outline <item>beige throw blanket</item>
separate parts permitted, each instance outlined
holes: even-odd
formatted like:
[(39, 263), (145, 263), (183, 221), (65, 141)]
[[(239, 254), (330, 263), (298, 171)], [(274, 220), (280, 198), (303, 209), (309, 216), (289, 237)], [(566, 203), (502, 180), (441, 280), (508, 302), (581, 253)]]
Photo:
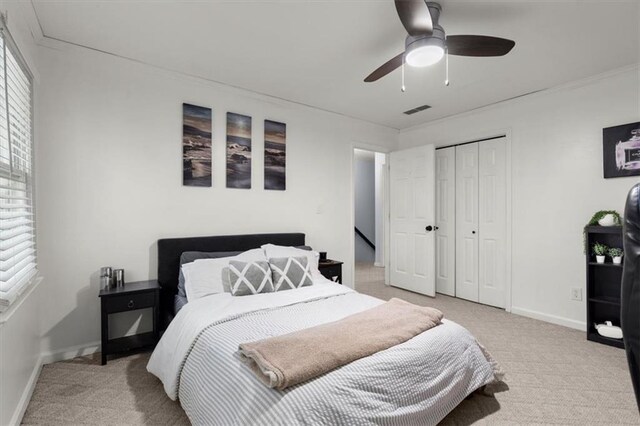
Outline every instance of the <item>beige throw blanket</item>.
[(378, 306), (333, 322), (287, 334), (253, 342), (240, 344), (240, 356), (267, 386), (281, 390), (314, 378), (358, 359), (371, 355), (407, 341), (419, 334), (440, 324), (443, 314), (437, 309), (418, 306), (396, 298)]

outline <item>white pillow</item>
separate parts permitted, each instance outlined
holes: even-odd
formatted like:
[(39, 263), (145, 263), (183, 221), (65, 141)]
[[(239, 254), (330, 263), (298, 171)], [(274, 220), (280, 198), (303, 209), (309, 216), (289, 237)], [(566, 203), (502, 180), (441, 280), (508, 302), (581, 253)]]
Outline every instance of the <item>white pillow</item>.
[(205, 259), (199, 259), (193, 262), (182, 265), (182, 270), (185, 280), (185, 289), (187, 300), (189, 302), (208, 295), (224, 292), (222, 281), (222, 270), (229, 265), (229, 260), (250, 261), (267, 261), (264, 251), (260, 248), (241, 253), (237, 256), (229, 257)]
[(295, 247), (287, 246), (280, 246), (271, 244), (267, 244), (262, 246), (267, 259), (277, 258), (296, 257), (304, 256), (308, 258), (311, 274), (314, 280), (323, 277), (318, 268), (319, 254), (317, 251), (300, 249)]

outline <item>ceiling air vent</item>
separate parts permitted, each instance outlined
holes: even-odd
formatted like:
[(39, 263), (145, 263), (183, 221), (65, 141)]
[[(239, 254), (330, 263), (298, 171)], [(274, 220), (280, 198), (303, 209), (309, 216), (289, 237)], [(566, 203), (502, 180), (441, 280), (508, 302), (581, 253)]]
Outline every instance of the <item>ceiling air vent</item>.
[(429, 109), (432, 106), (427, 105), (423, 105), (406, 111), (405, 110), (404, 114), (409, 115), (415, 114), (415, 113)]

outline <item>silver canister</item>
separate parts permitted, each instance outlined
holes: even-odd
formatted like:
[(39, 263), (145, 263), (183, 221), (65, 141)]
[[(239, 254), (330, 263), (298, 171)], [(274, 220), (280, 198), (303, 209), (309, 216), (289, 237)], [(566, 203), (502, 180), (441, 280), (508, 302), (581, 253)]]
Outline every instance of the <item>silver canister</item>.
[(113, 268), (111, 267), (102, 267), (100, 270), (100, 283), (101, 289), (106, 290), (113, 287)]
[(116, 287), (124, 287), (125, 284), (124, 269), (116, 269), (112, 271), (114, 272), (113, 273)]

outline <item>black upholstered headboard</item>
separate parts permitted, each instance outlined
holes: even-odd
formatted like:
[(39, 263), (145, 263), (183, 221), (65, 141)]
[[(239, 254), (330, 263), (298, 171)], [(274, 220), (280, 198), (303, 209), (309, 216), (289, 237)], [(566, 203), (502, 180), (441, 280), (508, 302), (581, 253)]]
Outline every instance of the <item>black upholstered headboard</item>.
[(165, 328), (173, 317), (174, 303), (174, 297), (178, 291), (179, 264), (181, 253), (188, 251), (217, 252), (230, 251), (244, 251), (256, 248), (269, 243), (287, 246), (300, 246), (305, 245), (305, 233), (281, 233), (279, 234), (257, 234), (177, 238), (162, 239), (158, 240), (158, 281), (161, 288), (160, 302), (161, 306), (161, 317)]

